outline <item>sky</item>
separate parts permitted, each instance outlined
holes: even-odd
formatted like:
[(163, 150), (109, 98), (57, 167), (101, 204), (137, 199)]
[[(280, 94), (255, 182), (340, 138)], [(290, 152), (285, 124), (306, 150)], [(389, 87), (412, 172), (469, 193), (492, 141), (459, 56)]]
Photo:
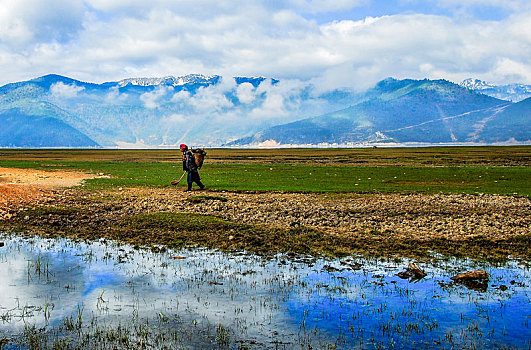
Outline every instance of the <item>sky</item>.
[(133, 77), (179, 76), (193, 73), (228, 76), (260, 76), (311, 83), (325, 90), (345, 87), (362, 90), (387, 77), (445, 79), (457, 82), (473, 77), (497, 84), (531, 83), (531, 0), (287, 0), (209, 1), (201, 0), (46, 0), (0, 0), (0, 85), (53, 73), (81, 80), (99, 83)]

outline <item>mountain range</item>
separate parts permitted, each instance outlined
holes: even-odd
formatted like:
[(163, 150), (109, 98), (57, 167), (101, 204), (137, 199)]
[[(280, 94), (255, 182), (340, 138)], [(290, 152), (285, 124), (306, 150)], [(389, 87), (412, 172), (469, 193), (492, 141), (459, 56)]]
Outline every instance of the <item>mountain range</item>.
[(530, 141), (530, 98), (523, 99), (531, 90), (529, 86), (519, 84), (501, 87), (470, 79), (458, 85), (444, 80), (399, 80), (388, 78), (362, 94), (349, 89), (326, 90), (310, 84), (259, 77), (225, 77), (194, 74), (180, 77), (146, 78), (133, 78), (99, 84), (86, 82), (52, 74), (29, 80), (0, 86), (0, 147), (174, 147), (182, 142), (194, 145), (215, 146), (299, 145), (334, 144), (344, 145), (366, 143), (446, 143), (465, 142), (482, 143), (515, 142), (524, 143)]
[(231, 146), (254, 145), (298, 145), (321, 144), (354, 145), (368, 143), (429, 143), (476, 143), (487, 144), (505, 142), (519, 142), (523, 143), (531, 141), (531, 98), (515, 103), (485, 95), (445, 80), (398, 80), (390, 78), (380, 82), (373, 88), (369, 90), (353, 106), (327, 114), (272, 127), (230, 143)]
[[(345, 107), (355, 94), (341, 89), (321, 92), (309, 85), (302, 85), (261, 77), (235, 77), (207, 76), (195, 74), (179, 77), (149, 78), (134, 78), (98, 84), (85, 82), (58, 75), (52, 74), (29, 80), (0, 86), (0, 113), (4, 127), (0, 139), (0, 147), (173, 147), (182, 142), (208, 146), (216, 146), (282, 122), (299, 119), (311, 112), (320, 111), (324, 112)], [(6, 130), (25, 130), (14, 133)]]

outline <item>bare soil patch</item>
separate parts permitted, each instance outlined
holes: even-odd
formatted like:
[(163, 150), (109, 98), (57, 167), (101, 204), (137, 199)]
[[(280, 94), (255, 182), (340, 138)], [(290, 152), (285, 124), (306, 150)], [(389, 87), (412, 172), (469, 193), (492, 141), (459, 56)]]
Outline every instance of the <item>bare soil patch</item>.
[(13, 212), (20, 206), (33, 206), (43, 204), (51, 201), (59, 195), (59, 189), (75, 186), (80, 184), (86, 179), (95, 177), (92, 175), (79, 172), (67, 171), (44, 171), (32, 169), (4, 168), (0, 168), (0, 218), (11, 218)]

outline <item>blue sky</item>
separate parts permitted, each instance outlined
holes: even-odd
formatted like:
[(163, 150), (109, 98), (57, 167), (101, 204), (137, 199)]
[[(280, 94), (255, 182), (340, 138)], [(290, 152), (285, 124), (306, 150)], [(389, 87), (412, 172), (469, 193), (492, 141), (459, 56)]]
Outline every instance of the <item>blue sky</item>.
[(225, 76), (256, 75), (313, 83), (324, 88), (349, 87), (362, 90), (387, 77), (406, 78), (443, 78), (455, 81), (473, 77), (500, 84), (519, 82), (531, 84), (531, 3), (527, 0), (395, 0), (387, 1), (365, 0), (212, 1), (196, 0), (47, 0), (0, 0), (0, 84), (27, 79), (50, 73), (56, 73), (82, 80), (100, 82), (140, 76), (184, 75), (189, 73), (220, 74)]
[(489, 3), (487, 2), (466, 4), (466, 0), (462, 3), (450, 2), (423, 1), (387, 0), (385, 1), (361, 1), (357, 6), (346, 10), (332, 11), (315, 15), (305, 15), (306, 18), (313, 18), (319, 23), (324, 23), (336, 20), (359, 20), (368, 17), (374, 17), (398, 15), (417, 13), (418, 14), (445, 16), (455, 18), (483, 20), (502, 20), (515, 12), (515, 8), (501, 2), (497, 3)]

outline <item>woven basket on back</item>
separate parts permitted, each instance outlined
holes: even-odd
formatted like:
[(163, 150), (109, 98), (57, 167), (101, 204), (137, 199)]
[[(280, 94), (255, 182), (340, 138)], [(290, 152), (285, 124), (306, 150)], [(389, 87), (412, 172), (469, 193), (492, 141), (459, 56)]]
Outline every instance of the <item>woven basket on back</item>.
[(204, 159), (207, 153), (204, 149), (199, 149), (191, 149), (191, 151), (194, 155), (195, 160), (199, 170), (202, 166), (203, 165)]

